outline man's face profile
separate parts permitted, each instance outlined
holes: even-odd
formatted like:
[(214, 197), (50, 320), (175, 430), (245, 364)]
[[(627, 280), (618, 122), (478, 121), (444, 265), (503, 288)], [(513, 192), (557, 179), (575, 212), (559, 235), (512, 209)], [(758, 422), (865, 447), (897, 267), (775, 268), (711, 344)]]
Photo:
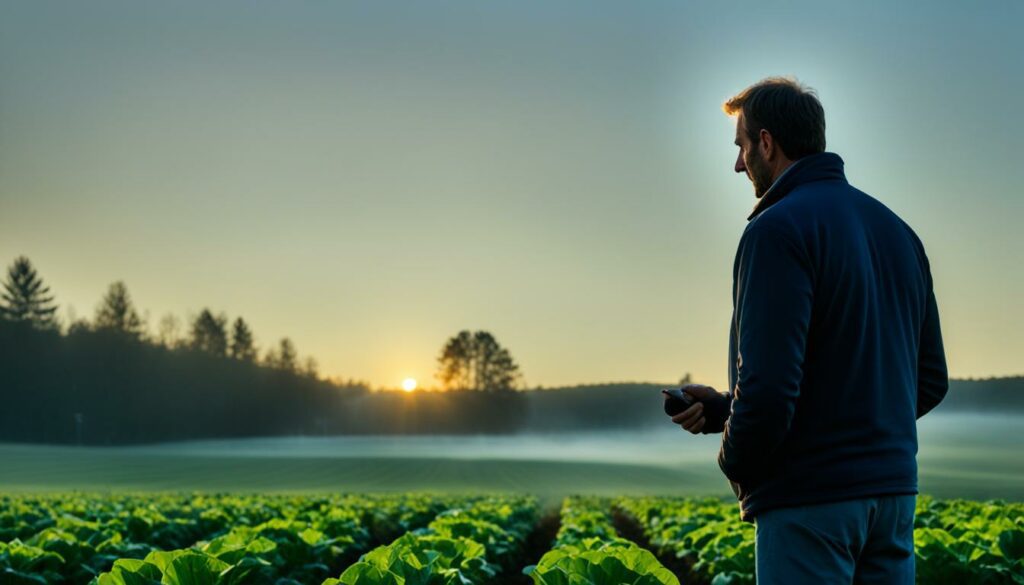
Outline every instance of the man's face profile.
[(772, 184), (772, 172), (760, 153), (759, 144), (751, 142), (747, 134), (745, 123), (742, 113), (737, 116), (737, 123), (735, 144), (740, 148), (734, 170), (738, 172), (745, 172), (753, 184), (756, 198), (760, 199)]

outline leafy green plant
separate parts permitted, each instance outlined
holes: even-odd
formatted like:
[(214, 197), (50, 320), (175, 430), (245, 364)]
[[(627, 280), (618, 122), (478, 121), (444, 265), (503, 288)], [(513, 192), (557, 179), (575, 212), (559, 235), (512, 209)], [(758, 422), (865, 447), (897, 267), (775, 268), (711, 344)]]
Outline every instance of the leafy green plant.
[(1000, 501), (976, 502), (961, 500), (938, 501), (926, 496), (919, 496), (915, 513), (915, 548), (918, 582), (941, 585), (959, 583), (1000, 584), (1024, 584), (1024, 505)]
[(678, 579), (658, 561), (650, 551), (641, 548), (634, 543), (618, 536), (608, 513), (609, 501), (598, 498), (569, 497), (564, 500), (561, 511), (561, 525), (552, 549), (543, 555), (537, 564), (524, 568), (523, 573), (531, 577), (535, 585), (600, 585), (608, 583), (628, 583), (636, 585), (679, 585)]
[(389, 544), (377, 548), (363, 555), (358, 562), (347, 568), (339, 578), (325, 580), (322, 585), (384, 585), (437, 585), (485, 583), (510, 567), (502, 565), (519, 550), (536, 520), (536, 499), (531, 497), (509, 496), (466, 500), (441, 513), (423, 529), (410, 531)]
[(740, 521), (734, 505), (716, 498), (686, 498), (648, 497), (644, 498), (621, 498), (615, 502), (619, 508), (634, 516), (644, 529), (645, 535), (659, 554), (688, 560), (696, 572), (704, 575), (715, 585), (753, 585), (755, 572), (754, 547), (754, 532), (751, 524)]

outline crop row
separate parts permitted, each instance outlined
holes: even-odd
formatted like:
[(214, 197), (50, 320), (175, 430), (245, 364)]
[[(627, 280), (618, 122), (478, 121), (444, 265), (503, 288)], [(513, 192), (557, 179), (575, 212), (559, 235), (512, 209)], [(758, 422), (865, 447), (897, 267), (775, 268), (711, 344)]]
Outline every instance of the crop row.
[(716, 584), (745, 585), (754, 583), (754, 532), (752, 524), (740, 521), (735, 503), (727, 503), (717, 498), (685, 498), (646, 497), (642, 498), (619, 498), (614, 505), (632, 515), (641, 525), (647, 538), (658, 555), (686, 560), (692, 564), (693, 571)]
[[(115, 561), (111, 570), (95, 579), (98, 585), (192, 585), (196, 584), (237, 585), (297, 585), (322, 582), (326, 584), (387, 583), (401, 584), (466, 583), (479, 582), (498, 573), (496, 561), (504, 545), (511, 546), (532, 526), (535, 503), (524, 499), (465, 498), (434, 500), (446, 509), (425, 527), (410, 528), (392, 543), (358, 556), (367, 548), (368, 538), (352, 514), (344, 534), (329, 537), (311, 526), (283, 519), (271, 520), (256, 527), (235, 527), (225, 534), (210, 541), (202, 541), (187, 549), (151, 552), (143, 559), (122, 559)], [(343, 570), (342, 578), (324, 578)]]
[(537, 519), (537, 502), (533, 497), (489, 498), (445, 511), (424, 528), (410, 531), (389, 544), (381, 546), (363, 555), (359, 561), (346, 569), (338, 579), (327, 579), (322, 585), (445, 585), (487, 583), (499, 575), (514, 569), (510, 564), (519, 554)]
[(293, 579), (322, 579), (373, 544), (424, 525), (450, 505), (449, 499), (415, 494), (395, 496), (181, 496), (159, 495), (87, 497), (7, 497), (0, 499), (0, 570), (3, 583), (80, 584), (96, 580), (103, 571), (113, 571), (101, 581), (116, 584), (131, 577), (118, 577), (129, 572), (147, 575), (184, 572), (200, 565), (226, 572), (231, 579), (264, 580), (283, 574)]
[[(679, 580), (658, 559), (686, 572), (687, 580), (721, 585), (754, 583), (754, 526), (739, 520), (735, 504), (715, 498), (627, 497), (620, 498), (570, 497), (561, 502), (559, 530), (552, 541), (543, 541), (537, 501), (532, 496), (348, 495), (267, 496), (247, 495), (65, 495), (0, 497), (0, 585), (215, 585), (463, 585), (516, 582), (525, 575), (536, 585), (627, 583), (639, 585), (679, 585)], [(1024, 504), (995, 501), (936, 500), (923, 494), (917, 499), (915, 542), (918, 582), (932, 584), (967, 583), (1024, 585)], [(630, 518), (628, 531), (650, 546), (650, 551), (619, 535), (612, 520), (613, 511), (619, 521)]]
[(983, 502), (963, 500), (937, 500), (925, 494), (917, 497), (915, 516), (915, 546), (918, 582), (938, 585), (966, 583), (1024, 585), (1024, 504), (998, 501)]
[(613, 584), (628, 583), (636, 585), (679, 585), (678, 579), (658, 561), (652, 553), (619, 536), (608, 513), (610, 502), (605, 499), (590, 497), (571, 497), (564, 500), (560, 511), (561, 525), (552, 548), (542, 556), (536, 565), (527, 567), (522, 571), (531, 577), (535, 585)]
[[(917, 583), (933, 585), (960, 584), (1024, 585), (1024, 504), (999, 501), (936, 500), (925, 494), (917, 497), (915, 516), (915, 546)], [(640, 523), (653, 548), (662, 558), (671, 557), (688, 561), (696, 573), (716, 585), (754, 583), (755, 569), (754, 553), (755, 537), (753, 525), (739, 520), (736, 505), (714, 498), (620, 498), (615, 505), (630, 514)]]

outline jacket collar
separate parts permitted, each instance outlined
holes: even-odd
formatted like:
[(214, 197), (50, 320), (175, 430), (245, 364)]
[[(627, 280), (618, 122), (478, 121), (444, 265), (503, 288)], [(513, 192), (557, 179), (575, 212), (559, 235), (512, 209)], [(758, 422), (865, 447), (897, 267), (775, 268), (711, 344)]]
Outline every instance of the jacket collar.
[(838, 154), (830, 152), (822, 152), (803, 157), (793, 162), (777, 179), (758, 201), (747, 219), (750, 220), (772, 205), (780, 200), (797, 186), (808, 182), (824, 180), (837, 180), (846, 181), (844, 170), (844, 162)]

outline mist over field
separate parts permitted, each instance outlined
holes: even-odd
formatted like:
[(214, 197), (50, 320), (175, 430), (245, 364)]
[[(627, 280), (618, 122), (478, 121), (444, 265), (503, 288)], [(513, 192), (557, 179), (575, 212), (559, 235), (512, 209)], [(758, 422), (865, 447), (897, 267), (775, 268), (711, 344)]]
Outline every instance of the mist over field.
[[(311, 436), (177, 442), (144, 446), (95, 448), (0, 444), (0, 490), (108, 489), (263, 490), (453, 490), (457, 491), (526, 489), (555, 498), (570, 493), (588, 493), (729, 494), (728, 488), (715, 461), (721, 435), (690, 435), (665, 420), (664, 424), (635, 430), (599, 430), (553, 433), (528, 432), (509, 435), (416, 435), (325, 437)], [(1024, 499), (1023, 418), (1020, 414), (936, 413), (919, 420), (919, 484), (921, 492), (947, 497)]]

